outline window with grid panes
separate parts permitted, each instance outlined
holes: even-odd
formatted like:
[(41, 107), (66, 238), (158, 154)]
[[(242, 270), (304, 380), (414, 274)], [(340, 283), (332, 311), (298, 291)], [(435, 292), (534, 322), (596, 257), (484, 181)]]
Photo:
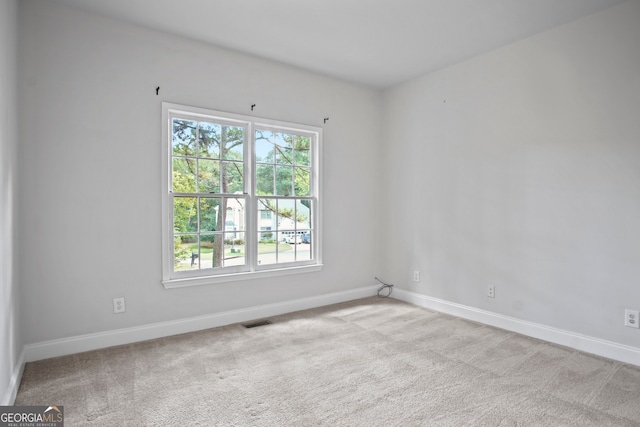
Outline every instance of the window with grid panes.
[(166, 287), (184, 286), (279, 274), (317, 270), (321, 266), (320, 247), (320, 128), (163, 103), (163, 135), (166, 144), (164, 168), (165, 176), (163, 222), (163, 282)]

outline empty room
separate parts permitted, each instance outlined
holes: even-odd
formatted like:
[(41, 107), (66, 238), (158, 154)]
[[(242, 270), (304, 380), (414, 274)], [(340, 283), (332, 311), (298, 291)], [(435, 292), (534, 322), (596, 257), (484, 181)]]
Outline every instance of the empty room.
[(640, 0), (380, 0), (273, 1), (183, 0), (0, 0), (0, 343), (0, 426), (40, 418), (69, 426), (638, 426), (640, 421)]

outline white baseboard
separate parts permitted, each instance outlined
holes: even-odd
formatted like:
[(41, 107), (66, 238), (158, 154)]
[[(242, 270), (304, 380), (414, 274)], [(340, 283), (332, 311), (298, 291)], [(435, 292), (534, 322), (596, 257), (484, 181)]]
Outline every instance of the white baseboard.
[(589, 353), (626, 363), (640, 366), (640, 348), (633, 347), (584, 335), (539, 324), (447, 301), (400, 289), (394, 289), (392, 297), (415, 305), (463, 318), (514, 332)]
[(11, 377), (10, 382), (2, 397), (0, 401), (0, 406), (10, 406), (14, 404), (15, 400), (21, 380), (25, 365), (25, 350), (23, 349), (14, 367), (14, 370)]
[(201, 330), (298, 311), (367, 297), (376, 295), (377, 286), (369, 286), (340, 292), (264, 305), (201, 316), (122, 329), (53, 340), (25, 345), (26, 361), (28, 362), (131, 343)]

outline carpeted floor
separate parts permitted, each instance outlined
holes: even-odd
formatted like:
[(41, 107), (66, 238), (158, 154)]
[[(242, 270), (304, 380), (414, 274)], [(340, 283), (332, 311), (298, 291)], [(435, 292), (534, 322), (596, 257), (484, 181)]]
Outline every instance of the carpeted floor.
[(420, 308), (395, 300), (375, 297), (271, 318), (273, 324), (249, 329), (236, 325), (41, 361), (27, 364), (15, 405), (64, 405), (66, 426), (404, 426), (640, 426), (640, 367), (620, 363)]

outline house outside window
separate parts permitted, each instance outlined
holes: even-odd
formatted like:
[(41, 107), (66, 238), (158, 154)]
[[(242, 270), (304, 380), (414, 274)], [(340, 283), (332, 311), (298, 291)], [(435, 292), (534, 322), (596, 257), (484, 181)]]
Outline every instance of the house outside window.
[(321, 128), (288, 123), (167, 103), (163, 103), (163, 269), (163, 284), (168, 288), (318, 270), (321, 266), (320, 200)]

